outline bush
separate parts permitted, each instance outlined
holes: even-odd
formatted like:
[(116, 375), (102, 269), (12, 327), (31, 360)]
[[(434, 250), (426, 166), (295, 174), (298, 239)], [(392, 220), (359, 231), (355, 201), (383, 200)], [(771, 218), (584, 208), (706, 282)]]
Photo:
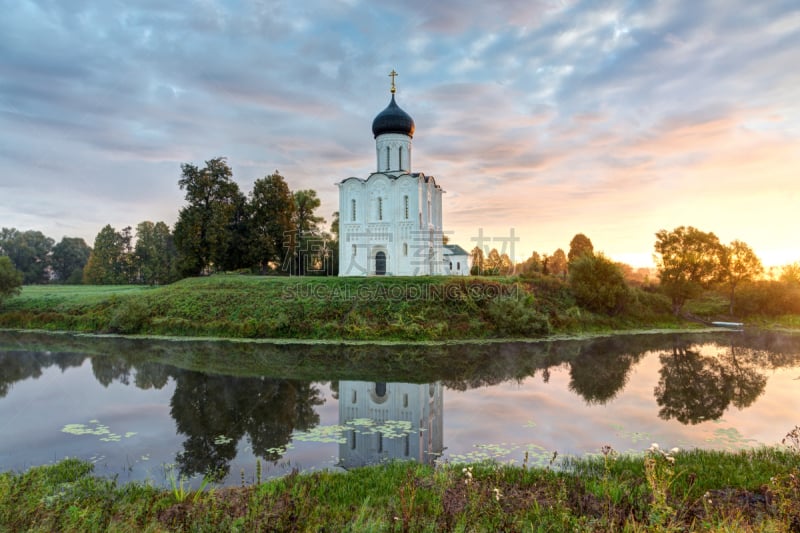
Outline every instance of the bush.
[(800, 314), (800, 285), (783, 281), (758, 281), (745, 284), (737, 291), (736, 306), (739, 313), (744, 316), (759, 314), (763, 315), (776, 316), (786, 314)]
[(15, 268), (10, 258), (6, 256), (0, 256), (0, 304), (6, 298), (19, 294), (23, 281), (23, 274)]
[(547, 317), (539, 313), (534, 307), (534, 302), (531, 294), (524, 297), (501, 296), (492, 300), (487, 308), (487, 314), (490, 320), (494, 324), (496, 331), (502, 335), (542, 336), (550, 333), (550, 325)]
[(630, 292), (625, 282), (622, 271), (617, 265), (602, 254), (594, 255), (584, 254), (570, 264), (569, 271), (569, 285), (578, 303), (589, 310), (600, 313), (617, 314), (623, 310), (630, 297)]

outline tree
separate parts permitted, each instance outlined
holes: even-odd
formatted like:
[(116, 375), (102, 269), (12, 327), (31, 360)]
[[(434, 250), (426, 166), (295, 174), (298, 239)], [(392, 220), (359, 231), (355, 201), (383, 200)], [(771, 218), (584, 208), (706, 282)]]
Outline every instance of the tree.
[(273, 265), (280, 265), (284, 256), (289, 250), (289, 245), (296, 230), (295, 225), (295, 202), (292, 194), (284, 179), (277, 171), (271, 175), (257, 180), (250, 195), (249, 208), (251, 247), (250, 254), (253, 260), (259, 267), (262, 274), (266, 272)]
[(628, 300), (629, 292), (622, 271), (616, 264), (601, 253), (597, 255), (585, 253), (576, 258), (570, 265), (569, 272), (569, 285), (578, 303), (584, 307), (595, 312), (615, 314), (621, 311)]
[(751, 281), (764, 272), (762, 263), (751, 248), (745, 243), (735, 239), (730, 245), (720, 247), (719, 279), (723, 285), (727, 285), (730, 291), (729, 314), (734, 315), (734, 297), (736, 287), (743, 282)]
[(78, 284), (82, 283), (83, 270), (88, 261), (89, 257), (91, 253), (91, 249), (82, 238), (75, 238), (63, 237), (61, 241), (52, 248), (51, 265), (56, 280), (62, 283), (69, 284)]
[(47, 283), (49, 278), (50, 256), (54, 241), (40, 232), (31, 230), (21, 232), (14, 228), (3, 228), (0, 232), (0, 254), (8, 256), (17, 270), (23, 273), (23, 284), (36, 284)]
[(7, 298), (19, 294), (23, 281), (23, 274), (16, 269), (8, 256), (0, 256), (0, 305)]
[(195, 275), (216, 270), (225, 263), (232, 241), (232, 228), (237, 227), (236, 217), (239, 206), (243, 205), (243, 197), (238, 186), (232, 179), (232, 172), (223, 156), (205, 162), (205, 167), (201, 169), (194, 165), (186, 163), (181, 165), (182, 175), (178, 182), (181, 189), (186, 191), (185, 198), (188, 204), (181, 209), (174, 230), (175, 245), (180, 255), (181, 269), (186, 275)]
[(503, 261), (501, 256), (496, 248), (492, 248), (486, 257), (483, 262), (483, 275), (499, 275), (503, 267)]
[(84, 283), (102, 285), (130, 283), (130, 227), (125, 228), (122, 233), (118, 232), (110, 225), (106, 225), (96, 236), (93, 247), (83, 273)]
[(570, 265), (580, 257), (586, 254), (591, 255), (593, 254), (593, 245), (590, 239), (582, 233), (577, 233), (570, 242), (570, 248), (567, 257)]
[(800, 285), (800, 262), (796, 262), (790, 264), (784, 265), (781, 270), (780, 281), (790, 284)]
[(562, 248), (558, 248), (548, 259), (547, 266), (548, 273), (554, 276), (566, 279), (567, 271), (567, 257)]
[(172, 235), (166, 223), (160, 221), (156, 223), (144, 221), (137, 225), (136, 232), (137, 241), (134, 250), (134, 267), (137, 281), (150, 285), (159, 285), (168, 283), (176, 279), (176, 260), (177, 256)]
[(720, 246), (718, 238), (712, 233), (703, 232), (693, 227), (680, 226), (672, 231), (661, 230), (656, 233), (655, 251), (658, 255), (655, 259), (658, 267), (661, 287), (667, 296), (671, 298), (673, 311), (676, 316), (680, 314), (683, 306), (687, 300), (697, 295), (703, 288), (713, 281), (717, 273), (719, 264)]
[(307, 268), (314, 260), (313, 255), (319, 250), (319, 224), (325, 222), (324, 217), (318, 217), (313, 213), (321, 204), (315, 190), (298, 190), (293, 194), (295, 207), (294, 224), (297, 236), (292, 249), (295, 259), (295, 272), (300, 275), (305, 274)]
[(484, 268), (484, 254), (482, 249), (477, 245), (471, 252), (471, 260), (472, 266), (470, 270), (470, 275), (482, 275)]

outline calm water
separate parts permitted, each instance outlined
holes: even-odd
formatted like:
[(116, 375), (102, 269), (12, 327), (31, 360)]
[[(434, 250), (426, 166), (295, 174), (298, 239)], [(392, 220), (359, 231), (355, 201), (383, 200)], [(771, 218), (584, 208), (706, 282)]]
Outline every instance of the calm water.
[(583, 341), (425, 346), (306, 345), (181, 341), (161, 341), (0, 333), (0, 470), (19, 470), (71, 456), (92, 460), (98, 473), (164, 484), (169, 469), (192, 477), (214, 470), (228, 485), (253, 480), (258, 457), (266, 477), (281, 475), (293, 469), (347, 468), (391, 458), (462, 461), (486, 458), (521, 462), (527, 451), (530, 463), (546, 464), (553, 455), (596, 453), (606, 443), (619, 451), (641, 451), (651, 445), (726, 449), (778, 443), (800, 420), (800, 336), (730, 332), (714, 334), (622, 336)]

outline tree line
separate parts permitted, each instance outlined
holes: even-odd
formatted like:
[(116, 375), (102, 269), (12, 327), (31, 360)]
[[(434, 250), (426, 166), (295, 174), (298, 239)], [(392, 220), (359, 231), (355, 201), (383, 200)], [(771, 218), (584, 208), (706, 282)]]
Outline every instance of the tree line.
[(38, 231), (3, 228), (0, 232), (0, 287), (17, 287), (23, 284), (138, 284), (161, 285), (186, 277), (223, 271), (246, 270), (262, 274), (276, 273), (336, 275), (337, 271), (338, 237), (338, 213), (333, 213), (333, 236), (322, 229), (325, 219), (315, 214), (321, 203), (315, 190), (292, 191), (278, 171), (255, 181), (252, 191), (246, 196), (241, 192), (224, 157), (207, 160), (202, 168), (188, 163), (182, 165), (178, 185), (185, 193), (186, 204), (180, 210), (173, 230), (164, 222), (144, 221), (118, 230), (109, 224), (100, 229), (91, 248), (82, 238), (65, 237), (58, 243)]

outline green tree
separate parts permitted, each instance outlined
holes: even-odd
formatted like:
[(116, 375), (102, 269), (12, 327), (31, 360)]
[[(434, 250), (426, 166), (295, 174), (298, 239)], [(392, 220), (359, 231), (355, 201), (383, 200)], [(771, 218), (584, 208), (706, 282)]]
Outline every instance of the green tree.
[(218, 269), (225, 264), (233, 239), (232, 230), (237, 227), (237, 214), (243, 198), (238, 186), (232, 179), (232, 171), (223, 156), (206, 161), (203, 169), (189, 163), (181, 164), (182, 175), (178, 182), (181, 189), (186, 191), (185, 198), (188, 204), (180, 210), (174, 233), (175, 244), (180, 256), (180, 268), (185, 275), (197, 275), (211, 272)]
[(63, 237), (61, 241), (53, 247), (52, 251), (51, 260), (52, 269), (56, 280), (65, 284), (78, 284), (82, 283), (83, 271), (91, 253), (91, 249), (82, 238), (75, 238)]
[(40, 232), (31, 230), (21, 232), (14, 228), (3, 228), (0, 232), (0, 254), (8, 256), (18, 271), (22, 272), (24, 284), (40, 284), (47, 283), (49, 279), (50, 257), (54, 242), (51, 238), (47, 237)]
[(324, 218), (314, 215), (315, 210), (320, 207), (321, 203), (315, 190), (298, 190), (293, 194), (295, 207), (294, 224), (297, 235), (294, 245), (289, 247), (294, 253), (295, 260), (294, 265), (294, 272), (299, 275), (304, 275), (308, 266), (312, 264), (319, 247), (319, 224), (325, 222)]
[(543, 273), (543, 264), (542, 259), (539, 253), (533, 250), (531, 257), (526, 260), (518, 266), (519, 270), (522, 275), (530, 275), (536, 273)]
[(11, 260), (8, 256), (0, 256), (0, 305), (7, 298), (19, 294), (23, 281), (23, 274), (15, 268)]
[(577, 302), (584, 307), (592, 311), (610, 314), (615, 314), (622, 311), (629, 298), (629, 290), (625, 282), (623, 273), (620, 267), (601, 253), (596, 255), (585, 253), (580, 255), (570, 264), (569, 273), (569, 284)]
[(764, 272), (763, 265), (752, 249), (745, 243), (735, 239), (730, 245), (720, 247), (719, 274), (719, 279), (723, 285), (727, 286), (729, 290), (729, 314), (733, 315), (735, 290), (742, 282), (751, 281)]
[(276, 171), (272, 175), (256, 180), (250, 196), (249, 206), (250, 214), (251, 257), (258, 266), (262, 274), (275, 266), (280, 265), (284, 256), (289, 250), (289, 246), (296, 231), (295, 224), (295, 199), (283, 177)]
[(177, 254), (169, 227), (163, 222), (154, 223), (150, 221), (143, 221), (137, 225), (136, 232), (137, 241), (134, 250), (134, 262), (137, 282), (151, 285), (159, 285), (169, 283), (176, 279), (176, 262)]
[(587, 254), (592, 256), (593, 252), (593, 245), (590, 239), (585, 235), (581, 233), (577, 233), (573, 238), (570, 243), (569, 251), (567, 257), (570, 265), (580, 257)]
[(655, 253), (659, 254), (655, 258), (659, 272), (660, 284), (666, 295), (671, 298), (673, 311), (676, 316), (680, 314), (686, 301), (695, 296), (706, 286), (714, 280), (718, 271), (721, 244), (715, 234), (703, 232), (693, 227), (680, 226), (672, 231), (661, 230), (656, 233)]
[(482, 275), (484, 270), (484, 264), (485, 260), (483, 251), (478, 245), (470, 252), (472, 265), (469, 273), (472, 275)]
[(547, 260), (547, 270), (549, 274), (564, 279), (566, 279), (568, 263), (566, 253), (559, 247)]
[(125, 228), (122, 233), (118, 232), (110, 225), (105, 225), (95, 238), (94, 245), (84, 269), (83, 276), (84, 283), (101, 285), (120, 284), (130, 283), (130, 227)]
[(800, 262), (795, 262), (790, 264), (784, 265), (781, 270), (780, 282), (781, 281), (789, 284), (800, 285)]
[(486, 257), (483, 262), (483, 275), (495, 276), (500, 274), (503, 267), (503, 260), (500, 254), (496, 248), (492, 248)]

